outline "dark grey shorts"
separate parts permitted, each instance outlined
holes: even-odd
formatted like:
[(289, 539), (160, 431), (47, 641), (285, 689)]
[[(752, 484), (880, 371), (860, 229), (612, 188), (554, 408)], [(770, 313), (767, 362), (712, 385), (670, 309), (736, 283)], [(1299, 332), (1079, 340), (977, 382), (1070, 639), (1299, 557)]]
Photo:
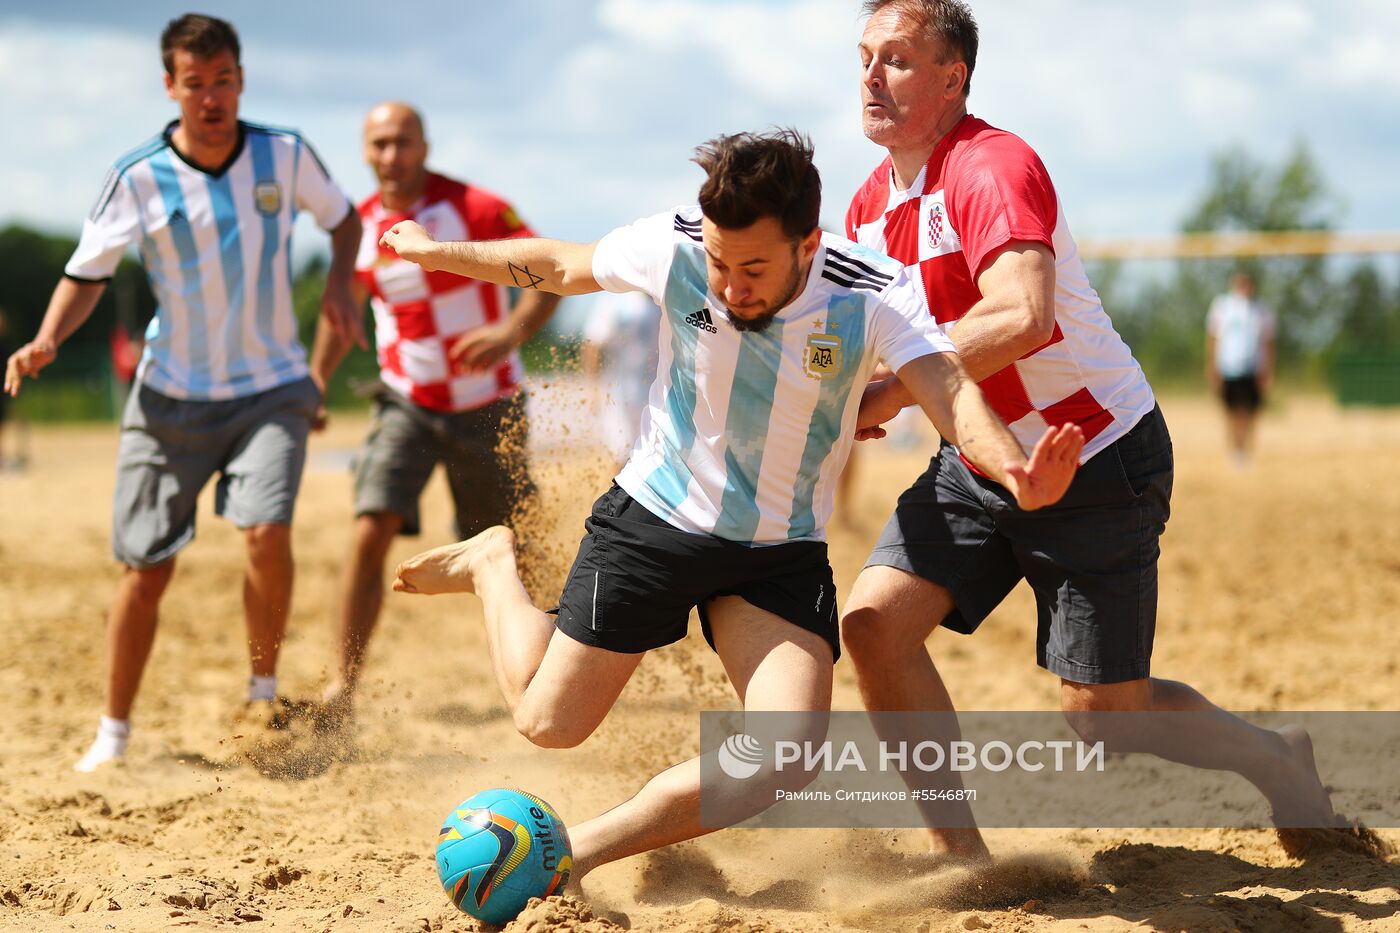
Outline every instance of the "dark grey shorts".
[(169, 560), (194, 537), (197, 500), (202, 488), (215, 473), (221, 474), (216, 489), (215, 511), (242, 529), (261, 524), (290, 524), (302, 475), (308, 434), (320, 401), (320, 393), (308, 377), (261, 393), (225, 401), (189, 401), (170, 398), (142, 385), (130, 394), (124, 411), (118, 457), (113, 516), (113, 554), (118, 561), (133, 567), (150, 567)]
[(421, 529), (419, 498), (439, 461), (444, 465), (455, 507), (457, 536), (464, 539), (510, 519), (513, 510), (535, 493), (527, 466), (525, 442), (528, 431), (523, 393), (471, 411), (452, 413), (436, 412), (416, 404), (387, 389), (375, 399), (372, 429), (356, 459), (355, 516), (388, 511), (403, 517), (402, 535), (417, 535)]
[(1159, 540), (1169, 516), (1173, 473), (1172, 441), (1159, 408), (1143, 417), (1131, 431), (1082, 465), (1064, 498), (1054, 506), (1030, 512), (1021, 511), (1005, 488), (971, 472), (951, 446), (943, 445), (928, 469), (901, 497), (866, 566), (892, 566), (939, 584), (950, 591), (956, 607), (942, 625), (957, 632), (971, 633), (1023, 577), (1034, 590), (1038, 609), (1037, 662), (1064, 679), (1085, 683), (1115, 683), (1149, 676), (1157, 603)]

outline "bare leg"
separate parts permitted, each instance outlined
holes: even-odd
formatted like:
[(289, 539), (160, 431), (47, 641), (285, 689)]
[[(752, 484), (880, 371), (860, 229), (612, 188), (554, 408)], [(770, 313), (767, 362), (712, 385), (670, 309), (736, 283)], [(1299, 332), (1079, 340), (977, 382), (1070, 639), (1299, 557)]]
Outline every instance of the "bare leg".
[[(871, 713), (917, 711), (954, 714), (954, 705), (924, 643), (932, 632), (955, 608), (950, 593), (944, 588), (894, 567), (875, 566), (864, 569), (855, 583), (842, 624), (842, 638), (855, 668), (863, 703)], [(925, 808), (931, 854), (980, 861), (991, 857), (966, 801), (940, 801)], [(946, 743), (962, 738), (954, 715), (929, 717), (929, 725), (945, 729), (931, 736), (926, 726), (920, 737)], [(890, 718), (875, 716), (873, 722), (882, 740), (890, 744), (910, 740)], [(937, 786), (959, 790), (962, 778), (954, 772), (925, 776), (937, 780)]]
[(1228, 430), (1230, 446), (1233, 454), (1237, 460), (1243, 460), (1248, 456), (1251, 424), (1251, 415), (1247, 411), (1239, 410), (1231, 410), (1228, 414)]
[[(830, 711), (833, 660), (830, 646), (820, 637), (732, 596), (715, 599), (710, 605), (710, 618), (718, 651), (746, 711)], [(632, 799), (571, 829), (575, 882), (600, 865), (715, 831), (700, 822), (700, 758), (680, 763), (654, 777)], [(771, 803), (772, 793), (764, 795)]]
[(154, 640), (157, 623), (159, 602), (175, 570), (174, 558), (164, 563), (150, 568), (126, 568), (119, 583), (109, 616), (107, 647), (108, 663), (106, 695), (106, 715), (114, 719), (125, 720), (129, 717)]
[(352, 546), (349, 563), (342, 581), (339, 612), (340, 636), (339, 680), (328, 692), (328, 698), (348, 704), (352, 702), (364, 656), (381, 608), (384, 590), (384, 567), (388, 548), (404, 523), (402, 517), (393, 511), (361, 514), (355, 522), (355, 539)]
[(495, 526), (467, 540), (435, 548), (412, 557), (397, 566), (394, 591), (430, 595), (450, 593), (474, 593), (481, 599), (493, 669), (509, 708), (515, 710), (543, 660), (554, 631), (553, 617), (534, 606), (519, 577), (514, 533), (506, 526)]
[(547, 747), (569, 747), (581, 743), (605, 717), (641, 659), (642, 654), (625, 654), (583, 644), (555, 630), (553, 617), (535, 607), (521, 582), (516, 562), (514, 534), (505, 526), (495, 526), (468, 540), (430, 550), (399, 564), (393, 586), (396, 591), (421, 594), (474, 593), (481, 599), (492, 669), (520, 732), (537, 744)]
[[(1106, 685), (1091, 685), (1062, 680), (1062, 706), (1070, 722), (1083, 737), (1103, 739), (1108, 751), (1146, 752), (1193, 767), (1236, 772), (1253, 784), (1268, 800), (1279, 825), (1326, 827), (1336, 823), (1329, 796), (1316, 772), (1309, 735), (1302, 728), (1288, 727), (1277, 732), (1259, 728), (1217, 707), (1192, 687), (1179, 682), (1153, 678)], [(1193, 717), (1132, 717), (1130, 729), (1114, 731), (1111, 717), (1084, 717), (1076, 714), (1114, 711), (1141, 712), (1192, 712)]]
[(270, 676), (275, 675), (280, 648), (284, 637), (290, 606), (293, 576), (290, 526), (283, 524), (260, 524), (245, 530), (248, 560), (244, 586), (244, 605), (251, 667), (253, 675)]

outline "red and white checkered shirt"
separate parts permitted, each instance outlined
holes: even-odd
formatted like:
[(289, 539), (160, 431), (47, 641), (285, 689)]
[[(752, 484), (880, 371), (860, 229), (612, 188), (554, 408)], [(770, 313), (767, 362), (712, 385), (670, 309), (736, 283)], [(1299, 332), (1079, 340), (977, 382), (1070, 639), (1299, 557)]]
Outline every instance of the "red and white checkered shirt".
[(1087, 278), (1050, 179), (1038, 156), (1023, 140), (969, 115), (941, 141), (908, 191), (895, 189), (891, 162), (887, 157), (854, 196), (846, 217), (847, 237), (899, 260), (924, 283), (931, 314), (945, 327), (959, 320), (981, 298), (976, 279), (997, 249), (1012, 241), (1033, 241), (1049, 247), (1055, 255), (1055, 327), (1050, 341), (979, 383), (989, 403), (1028, 451), (1049, 426), (1075, 421), (1087, 437), (1081, 460), (1086, 460), (1126, 433), (1156, 405), (1153, 393), (1137, 361), (1116, 331)]
[(423, 198), (407, 212), (389, 211), (382, 206), (378, 192), (358, 206), (364, 230), (356, 262), (356, 275), (369, 292), (375, 318), (377, 354), (384, 383), (426, 409), (448, 412), (476, 409), (514, 394), (524, 373), (518, 353), (513, 353), (490, 373), (469, 373), (452, 362), (448, 351), (459, 335), (501, 319), (509, 310), (509, 294), (505, 287), (441, 271), (428, 272), (379, 245), (380, 236), (398, 221), (416, 220), (437, 240), (486, 240), (535, 236), (505, 201), (485, 190), (429, 172)]

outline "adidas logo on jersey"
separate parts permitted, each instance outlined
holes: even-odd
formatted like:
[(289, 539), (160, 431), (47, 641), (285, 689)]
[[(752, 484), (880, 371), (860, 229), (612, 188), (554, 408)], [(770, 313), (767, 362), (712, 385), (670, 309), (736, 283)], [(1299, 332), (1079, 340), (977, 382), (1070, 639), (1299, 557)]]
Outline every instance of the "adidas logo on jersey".
[(713, 323), (713, 320), (707, 307), (702, 306), (699, 310), (689, 315), (685, 319), (686, 323), (711, 333), (717, 333), (717, 329)]

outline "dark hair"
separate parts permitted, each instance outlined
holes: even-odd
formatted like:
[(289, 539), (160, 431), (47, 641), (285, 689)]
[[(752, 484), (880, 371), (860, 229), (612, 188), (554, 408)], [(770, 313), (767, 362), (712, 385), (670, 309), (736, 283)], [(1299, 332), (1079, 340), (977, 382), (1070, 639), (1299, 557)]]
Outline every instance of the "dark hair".
[(693, 159), (706, 173), (707, 178), (700, 190), (699, 201), (703, 214), (719, 227), (732, 230), (746, 228), (764, 217), (772, 217), (778, 220), (784, 233), (791, 238), (804, 237), (817, 227), (820, 213), (821, 185), (819, 173), (813, 162), (813, 147), (809, 138), (793, 129), (778, 128), (764, 134), (744, 133), (720, 136), (699, 146)]
[(968, 67), (963, 89), (963, 97), (967, 97), (970, 92), (971, 77), (975, 67), (978, 47), (978, 27), (970, 9), (962, 0), (864, 0), (862, 8), (865, 15), (872, 16), (888, 7), (895, 7), (915, 21), (927, 38), (940, 42), (943, 48), (942, 64), (960, 59)]
[(189, 13), (169, 22), (161, 36), (161, 51), (164, 67), (167, 74), (174, 76), (174, 55), (177, 50), (184, 50), (199, 58), (209, 58), (223, 51), (231, 52), (236, 64), (241, 64), (239, 39), (232, 25), (225, 20), (201, 14)]

